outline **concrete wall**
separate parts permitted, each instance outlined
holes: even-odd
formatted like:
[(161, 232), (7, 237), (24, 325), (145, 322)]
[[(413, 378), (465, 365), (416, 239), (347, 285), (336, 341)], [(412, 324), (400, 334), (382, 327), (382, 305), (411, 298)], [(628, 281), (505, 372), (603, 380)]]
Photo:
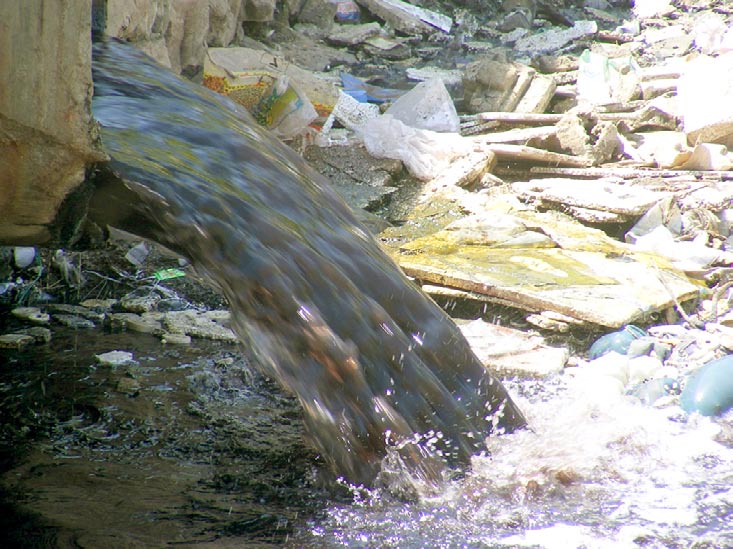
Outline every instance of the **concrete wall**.
[(83, 181), (87, 163), (104, 157), (94, 148), (90, 107), (92, 93), (90, 23), (91, 0), (11, 0), (0, 2), (0, 72), (3, 81), (0, 87), (0, 244), (50, 244), (54, 237), (53, 224), (62, 201)]

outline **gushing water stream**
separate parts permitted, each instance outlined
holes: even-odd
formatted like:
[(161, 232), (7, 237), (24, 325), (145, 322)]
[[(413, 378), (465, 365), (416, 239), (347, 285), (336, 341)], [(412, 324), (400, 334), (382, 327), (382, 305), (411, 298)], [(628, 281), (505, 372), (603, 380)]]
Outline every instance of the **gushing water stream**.
[(483, 439), (491, 432), (506, 432), (524, 425), (524, 419), (499, 381), (487, 373), (447, 314), (409, 282), (333, 191), (297, 155), (257, 126), (243, 109), (213, 93), (181, 79), (131, 47), (112, 40), (94, 45), (93, 75), (95, 86), (93, 109), (113, 176), (103, 177), (92, 214), (179, 251), (220, 287), (232, 307), (235, 328), (255, 363), (299, 398), (312, 440), (337, 473), (354, 482), (372, 484), (388, 448), (392, 448), (414, 473), (428, 481), (439, 478), (442, 460), (462, 464), (483, 448)]

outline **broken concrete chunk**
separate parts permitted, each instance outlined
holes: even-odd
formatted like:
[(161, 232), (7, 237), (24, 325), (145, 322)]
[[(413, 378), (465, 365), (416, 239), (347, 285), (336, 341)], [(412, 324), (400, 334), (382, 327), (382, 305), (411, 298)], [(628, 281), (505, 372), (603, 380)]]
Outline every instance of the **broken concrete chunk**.
[(548, 178), (513, 183), (512, 188), (519, 197), (525, 200), (540, 201), (546, 205), (565, 206), (573, 206), (621, 214), (629, 218), (642, 215), (652, 206), (663, 199), (669, 196), (669, 192), (653, 191), (642, 187), (622, 184), (620, 181), (612, 179), (601, 179), (593, 181), (587, 181), (570, 179)]
[(534, 74), (528, 88), (515, 108), (514, 112), (533, 113), (541, 113), (545, 112), (554, 96), (557, 85), (555, 81), (552, 77)]
[(337, 25), (327, 34), (326, 41), (334, 45), (349, 46), (353, 46), (364, 42), (369, 38), (381, 34), (381, 26), (375, 22), (356, 25)]
[(685, 170), (697, 170), (706, 171), (710, 170), (725, 171), (733, 169), (733, 158), (725, 145), (706, 143), (699, 143), (694, 148), (689, 158), (678, 167)]
[(487, 323), (479, 319), (467, 323), (459, 322), (459, 328), (468, 341), (472, 349), (484, 365), (500, 375), (519, 375), (537, 377), (544, 377), (559, 373), (563, 370), (570, 354), (566, 348), (557, 348), (547, 345), (541, 336), (527, 334), (519, 330)]
[(656, 131), (627, 135), (624, 144), (624, 152), (630, 157), (642, 162), (650, 162), (661, 168), (669, 168), (680, 165), (691, 156), (687, 144), (687, 136), (683, 132), (667, 131)]
[(415, 14), (414, 10), (409, 10), (404, 6), (415, 7), (397, 0), (357, 0), (357, 3), (365, 8), (374, 15), (387, 23), (394, 29), (405, 34), (429, 34), (434, 32), (435, 27), (423, 21)]
[[(672, 267), (666, 259), (652, 254), (637, 254), (632, 247), (617, 242), (600, 231), (587, 228), (557, 213), (538, 214), (530, 212), (514, 212), (528, 226), (541, 228), (559, 247), (549, 248), (498, 248), (477, 244), (457, 245), (449, 241), (445, 230), (400, 245), (408, 251), (395, 253), (395, 258), (406, 273), (420, 280), (483, 294), (512, 303), (518, 308), (537, 311), (555, 311), (581, 321), (614, 328), (642, 319), (654, 311), (660, 311), (698, 295), (699, 287), (688, 281), (684, 274)], [(389, 232), (394, 235), (395, 227)]]
[(678, 100), (682, 115), (684, 128), (690, 144), (705, 142), (712, 143), (733, 144), (733, 102), (729, 99), (733, 94), (733, 52), (716, 57), (702, 56), (691, 60), (686, 66), (678, 84)]
[(584, 21), (576, 21), (573, 27), (568, 29), (560, 28), (553, 28), (543, 33), (532, 34), (516, 41), (515, 48), (516, 51), (531, 54), (539, 54), (554, 53), (573, 40), (594, 34), (599, 30), (596, 21)]

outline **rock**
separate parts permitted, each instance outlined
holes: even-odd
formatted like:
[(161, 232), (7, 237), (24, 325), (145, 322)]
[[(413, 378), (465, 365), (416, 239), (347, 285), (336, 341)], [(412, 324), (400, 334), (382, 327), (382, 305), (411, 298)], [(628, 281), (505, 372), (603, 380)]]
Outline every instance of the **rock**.
[(103, 322), (106, 315), (102, 312), (94, 311), (86, 307), (80, 305), (58, 304), (50, 304), (48, 307), (51, 313), (55, 314), (59, 313), (79, 316), (95, 322)]
[(95, 357), (100, 365), (118, 367), (116, 366), (131, 365), (136, 364), (133, 358), (133, 354), (126, 351), (115, 350), (95, 355)]
[(273, 0), (244, 0), (242, 11), (242, 21), (263, 22), (272, 21), (275, 11), (276, 2)]
[(16, 317), (22, 320), (33, 322), (39, 324), (47, 324), (50, 320), (50, 315), (41, 311), (41, 309), (34, 307), (19, 307), (12, 310), (11, 313)]
[(430, 34), (434, 32), (434, 28), (430, 25), (424, 22), (417, 16), (406, 9), (407, 4), (398, 0), (385, 1), (383, 0), (358, 0), (357, 3), (365, 8), (370, 12), (387, 23), (392, 28), (405, 34)]
[(162, 323), (168, 332), (176, 334), (184, 334), (196, 337), (232, 342), (237, 341), (236, 335), (228, 328), (222, 326), (210, 319), (193, 311), (166, 312)]
[(22, 333), (29, 335), (33, 337), (36, 343), (49, 343), (52, 337), (52, 333), (50, 329), (42, 327), (32, 327), (23, 330)]
[(133, 318), (135, 317), (128, 317), (126, 324), (127, 330), (141, 333), (158, 334), (162, 332), (162, 326), (161, 322), (153, 319), (141, 317)]
[(130, 0), (107, 0), (106, 31), (108, 35), (122, 38), (134, 43), (161, 63), (177, 72), (184, 70), (195, 72), (203, 66), (207, 44), (216, 47), (227, 47), (234, 41), (243, 21), (265, 22), (273, 19), (275, 4), (274, 0), (190, 0), (175, 2), (167, 0), (153, 0), (146, 2), (134, 2)]
[(354, 46), (364, 42), (369, 38), (381, 34), (381, 26), (375, 22), (356, 25), (336, 25), (327, 35), (326, 40), (330, 43), (339, 46)]
[(129, 377), (121, 377), (117, 384), (116, 390), (121, 393), (130, 395), (134, 395), (139, 393), (141, 386), (140, 382), (136, 379)]
[(127, 311), (137, 313), (144, 313), (153, 310), (161, 299), (159, 295), (150, 292), (148, 295), (136, 295), (134, 292), (122, 297), (119, 305)]
[(129, 322), (141, 321), (140, 315), (133, 313), (111, 313), (106, 316), (105, 321), (110, 330), (114, 332), (127, 330)]
[(678, 382), (674, 378), (664, 377), (665, 378), (651, 379), (643, 382), (630, 389), (627, 394), (637, 398), (644, 404), (648, 405), (652, 405), (656, 403), (661, 399), (667, 397), (680, 394), (680, 387)]
[(7, 349), (20, 349), (29, 345), (35, 342), (35, 338), (31, 335), (18, 333), (11, 333), (9, 334), (4, 334), (0, 335), (0, 348)]
[(621, 330), (607, 334), (597, 339), (589, 349), (589, 356), (590, 360), (594, 360), (612, 351), (623, 355), (627, 354), (630, 346), (634, 340), (644, 337), (647, 333), (643, 330), (633, 325), (627, 325)]
[(85, 329), (94, 328), (95, 324), (90, 320), (75, 315), (61, 314), (56, 314), (53, 318), (58, 322), (63, 325), (70, 328), (75, 329)]
[(81, 301), (79, 305), (97, 313), (106, 313), (112, 310), (113, 307), (118, 303), (118, 299), (86, 299), (88, 300)]
[(597, 33), (598, 27), (596, 21), (576, 21), (573, 27), (568, 29), (562, 28), (553, 28), (543, 33), (536, 33), (517, 40), (515, 44), (515, 51), (537, 55), (557, 52), (561, 48), (566, 44), (576, 39)]
[(567, 349), (552, 347), (546, 344), (541, 336), (530, 335), (518, 330), (488, 323), (479, 319), (466, 323), (459, 323), (459, 328), (470, 344), (472, 349), (481, 360), (483, 364), (500, 375), (518, 375), (536, 377), (544, 377), (559, 373), (563, 370), (569, 354)]
[(161, 341), (163, 344), (182, 345), (189, 345), (191, 342), (191, 337), (187, 335), (178, 333), (174, 333), (166, 332), (161, 335)]
[[(327, 29), (334, 26), (334, 19), (337, 9), (337, 4), (328, 0), (305, 0), (297, 18), (300, 23), (312, 24)], [(345, 27), (342, 32), (348, 32)]]
[(729, 355), (709, 362), (690, 375), (685, 383), (680, 399), (680, 406), (689, 413), (697, 412), (705, 416), (717, 416), (723, 414), (733, 407), (733, 356)]
[(34, 247), (27, 247), (17, 246), (13, 249), (14, 262), (17, 268), (23, 269), (31, 265), (34, 261), (36, 257), (36, 251)]

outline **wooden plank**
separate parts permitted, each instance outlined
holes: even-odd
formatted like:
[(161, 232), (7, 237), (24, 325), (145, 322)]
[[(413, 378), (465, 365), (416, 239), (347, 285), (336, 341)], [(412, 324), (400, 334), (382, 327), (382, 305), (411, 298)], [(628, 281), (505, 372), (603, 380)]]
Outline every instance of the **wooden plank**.
[(579, 157), (558, 153), (521, 145), (503, 144), (487, 144), (488, 149), (495, 153), (498, 158), (504, 161), (527, 162), (537, 162), (551, 164), (558, 166), (565, 165), (563, 166), (585, 167), (591, 165), (591, 161), (586, 158)]

